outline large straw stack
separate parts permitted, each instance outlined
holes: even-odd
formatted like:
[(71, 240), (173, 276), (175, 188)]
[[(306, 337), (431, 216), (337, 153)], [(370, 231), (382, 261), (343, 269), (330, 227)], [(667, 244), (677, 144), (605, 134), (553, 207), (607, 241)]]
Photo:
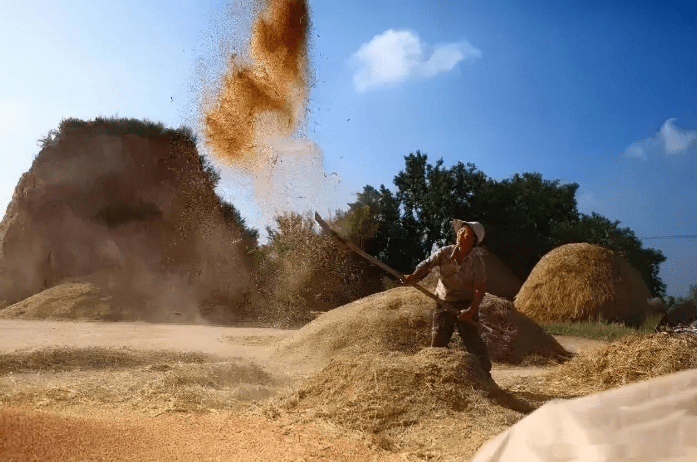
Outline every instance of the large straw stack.
[(577, 243), (561, 246), (551, 251), (543, 257), (535, 267), (515, 298), (515, 308), (539, 323), (564, 322), (577, 322), (591, 320), (598, 320), (618, 322), (633, 326), (639, 326), (645, 318), (648, 309), (647, 300), (650, 295), (647, 287), (640, 274), (626, 260), (610, 250), (596, 245), (584, 243)]

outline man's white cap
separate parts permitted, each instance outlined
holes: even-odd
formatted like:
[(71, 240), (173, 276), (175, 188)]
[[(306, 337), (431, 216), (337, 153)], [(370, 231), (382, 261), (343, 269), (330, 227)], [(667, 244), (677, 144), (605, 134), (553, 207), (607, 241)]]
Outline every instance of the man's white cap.
[(453, 219), (452, 224), (454, 230), (456, 234), (462, 226), (467, 225), (474, 231), (478, 239), (478, 243), (481, 243), (483, 241), (485, 233), (484, 227), (478, 222), (467, 222), (457, 219)]

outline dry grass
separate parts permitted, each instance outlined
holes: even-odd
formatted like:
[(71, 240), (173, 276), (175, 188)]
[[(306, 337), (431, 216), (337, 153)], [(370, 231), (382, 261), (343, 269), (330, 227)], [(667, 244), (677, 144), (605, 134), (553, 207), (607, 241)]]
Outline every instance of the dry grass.
[(639, 274), (628, 262), (611, 251), (600, 246), (584, 243), (562, 245), (546, 254), (535, 267), (515, 298), (515, 307), (520, 311), (539, 323), (562, 322), (577, 322), (587, 320), (600, 320), (619, 321), (635, 326), (640, 325), (648, 309), (647, 299), (650, 295), (646, 285)]
[(183, 412), (206, 413), (243, 407), (245, 402), (267, 398), (275, 393), (281, 383), (255, 364), (242, 359), (222, 361), (210, 356), (196, 353), (150, 352), (122, 349), (90, 348), (83, 349), (54, 348), (37, 351), (24, 351), (0, 355), (0, 401), (5, 405), (20, 405), (62, 411), (93, 409), (104, 411), (135, 410), (155, 415), (168, 412)]
[(638, 381), (646, 380), (687, 369), (697, 368), (697, 336), (689, 334), (660, 334), (638, 334), (628, 335), (596, 349), (584, 350), (570, 361), (555, 368), (545, 376), (543, 384), (548, 393), (560, 396), (581, 396)]
[(428, 348), (412, 356), (399, 353), (377, 354), (365, 354), (355, 358), (346, 358), (333, 361), (322, 371), (304, 382), (284, 403), (285, 408), (299, 407), (305, 409), (312, 409), (316, 417), (329, 419), (347, 428), (376, 433), (396, 426), (405, 427), (415, 423), (424, 416), (460, 412), (486, 406), (487, 400), (481, 399), (498, 388), (477, 366), (471, 355), (440, 348), (436, 349)]
[(257, 412), (272, 418), (284, 417), (327, 427), (340, 435), (353, 434), (362, 436), (374, 447), (391, 451), (408, 451), (419, 460), (445, 460), (445, 456), (456, 457), (471, 456), (487, 439), (518, 421), (532, 407), (503, 391), (484, 373), (475, 357), (466, 353), (443, 348), (426, 348), (412, 355), (398, 352), (382, 353), (366, 353), (352, 357), (344, 356), (334, 360), (321, 371), (307, 379), (291, 392), (260, 404)]
[(80, 370), (108, 369), (113, 370), (160, 364), (203, 363), (210, 360), (209, 356), (199, 353), (156, 351), (143, 351), (124, 348), (108, 348), (94, 347), (86, 348), (53, 347), (37, 350), (21, 350), (9, 353), (0, 353), (0, 375), (5, 375), (9, 373), (32, 372), (49, 372), (53, 373)]

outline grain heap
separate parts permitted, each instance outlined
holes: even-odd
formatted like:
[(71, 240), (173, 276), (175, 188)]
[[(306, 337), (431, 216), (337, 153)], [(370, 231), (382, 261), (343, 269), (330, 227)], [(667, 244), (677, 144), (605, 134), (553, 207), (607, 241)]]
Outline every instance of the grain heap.
[(610, 250), (599, 246), (586, 243), (575, 243), (559, 247), (546, 254), (533, 269), (528, 278), (515, 298), (515, 308), (539, 323), (566, 322), (576, 322), (590, 320), (600, 320), (620, 322), (633, 326), (639, 326), (645, 318), (648, 308), (647, 301), (650, 295), (647, 287), (640, 274), (626, 260)]

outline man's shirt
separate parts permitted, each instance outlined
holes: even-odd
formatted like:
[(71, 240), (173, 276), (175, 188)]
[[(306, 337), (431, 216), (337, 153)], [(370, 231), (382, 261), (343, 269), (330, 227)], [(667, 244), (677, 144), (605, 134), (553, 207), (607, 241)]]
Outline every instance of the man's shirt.
[(440, 271), (440, 276), (435, 295), (448, 302), (456, 302), (466, 300), (473, 300), (475, 288), (486, 283), (486, 273), (485, 264), (481, 254), (481, 249), (475, 248), (459, 265), (454, 258), (450, 258), (456, 246), (450, 245), (441, 248), (417, 266), (413, 274), (419, 280), (426, 276), (433, 269), (438, 267)]

